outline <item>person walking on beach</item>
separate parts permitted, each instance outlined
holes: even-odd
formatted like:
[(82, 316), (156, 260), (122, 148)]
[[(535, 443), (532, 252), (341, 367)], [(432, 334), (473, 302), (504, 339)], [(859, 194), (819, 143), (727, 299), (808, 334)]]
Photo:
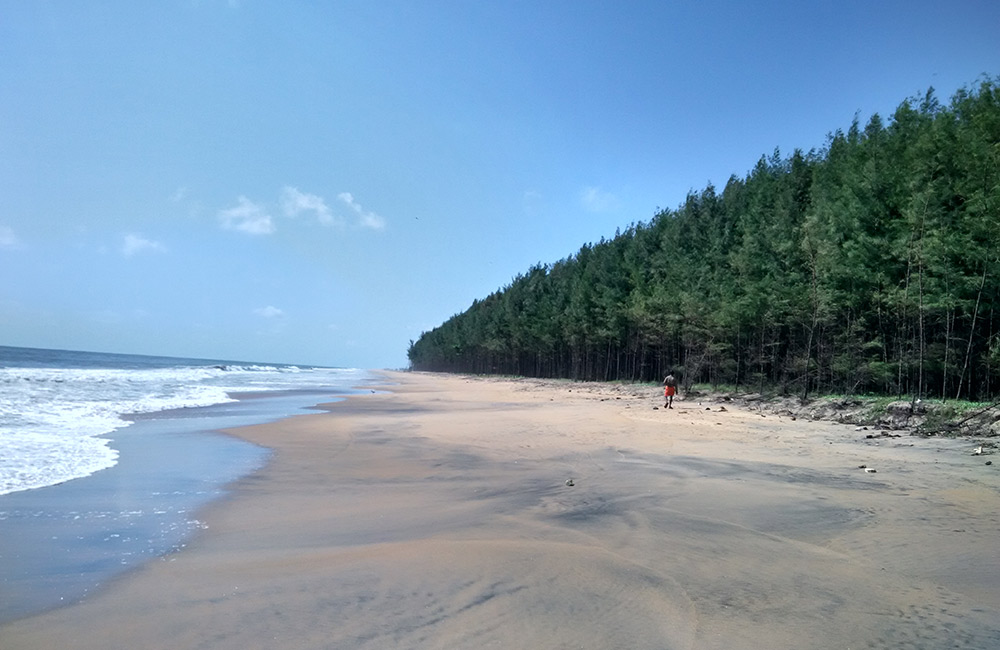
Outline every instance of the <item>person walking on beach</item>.
[(664, 393), (665, 399), (665, 408), (673, 409), (672, 404), (674, 396), (676, 393), (676, 380), (671, 371), (665, 378), (663, 383), (665, 387)]

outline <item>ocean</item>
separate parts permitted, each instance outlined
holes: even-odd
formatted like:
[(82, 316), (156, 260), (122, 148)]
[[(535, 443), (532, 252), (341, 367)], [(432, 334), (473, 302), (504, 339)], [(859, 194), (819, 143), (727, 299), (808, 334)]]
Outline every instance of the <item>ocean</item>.
[(0, 622), (79, 600), (116, 575), (182, 547), (203, 524), (196, 519), (195, 510), (223, 494), (226, 485), (265, 464), (269, 451), (217, 431), (221, 429), (273, 421), (304, 412), (317, 404), (335, 401), (378, 381), (363, 370), (238, 361), (187, 359), (0, 346)]

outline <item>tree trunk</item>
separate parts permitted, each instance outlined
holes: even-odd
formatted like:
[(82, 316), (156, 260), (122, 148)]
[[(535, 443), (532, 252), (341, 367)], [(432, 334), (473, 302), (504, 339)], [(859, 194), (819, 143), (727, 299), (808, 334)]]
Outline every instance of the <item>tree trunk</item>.
[(972, 322), (970, 328), (963, 365), (960, 375), (957, 389), (955, 399), (960, 399), (963, 387), (964, 378), (967, 371), (971, 354), (973, 340), (980, 303), (987, 276), (987, 265), (984, 261), (984, 266), (980, 286), (977, 293), (977, 298), (973, 314)]

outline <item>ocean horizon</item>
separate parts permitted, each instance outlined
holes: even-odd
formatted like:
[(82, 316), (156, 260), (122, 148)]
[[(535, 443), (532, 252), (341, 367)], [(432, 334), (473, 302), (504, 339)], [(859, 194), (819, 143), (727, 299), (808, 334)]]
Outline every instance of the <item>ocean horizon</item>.
[(377, 380), (367, 372), (356, 369), (205, 359), (196, 359), (0, 346), (0, 623), (81, 599), (116, 575), (182, 547), (202, 525), (195, 511), (225, 493), (225, 485), (263, 466), (270, 452), (219, 430), (279, 420), (340, 399)]

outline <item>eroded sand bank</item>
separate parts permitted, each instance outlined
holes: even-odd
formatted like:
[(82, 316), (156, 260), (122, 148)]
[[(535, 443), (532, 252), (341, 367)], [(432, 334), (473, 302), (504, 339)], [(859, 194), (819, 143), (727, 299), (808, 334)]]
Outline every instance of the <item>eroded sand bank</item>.
[(869, 441), (851, 427), (789, 419), (684, 400), (664, 411), (657, 392), (561, 382), (508, 381), (419, 374), (394, 374), (392, 393), (360, 396), (331, 406), (330, 411), (234, 432), (276, 451), (270, 465), (236, 485), (232, 496), (199, 516), (209, 527), (184, 550), (130, 574), (84, 602), (0, 627), (3, 648), (478, 648), (1000, 648), (1000, 481), (997, 468), (967, 454), (963, 442), (901, 438)]

